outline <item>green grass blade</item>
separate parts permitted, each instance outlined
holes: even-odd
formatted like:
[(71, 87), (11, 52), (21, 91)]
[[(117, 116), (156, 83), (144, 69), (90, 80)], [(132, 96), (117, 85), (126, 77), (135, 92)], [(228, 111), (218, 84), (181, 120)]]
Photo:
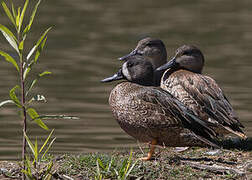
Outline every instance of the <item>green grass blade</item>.
[(46, 150), (42, 156), (42, 160), (47, 153), (56, 139), (56, 137), (54, 138), (53, 139), (50, 143)]
[(129, 169), (126, 174), (124, 178), (127, 179), (127, 178), (137, 163), (139, 161), (135, 161), (134, 163)]
[(4, 57), (6, 61), (10, 62), (12, 65), (13, 63), (13, 65), (17, 70), (19, 73), (19, 68), (16, 62), (9, 54), (4, 52), (0, 50), (0, 55)]
[(9, 91), (9, 95), (11, 99), (12, 100), (13, 100), (16, 105), (20, 108), (22, 107), (22, 106), (19, 100), (16, 95), (15, 91), (17, 90), (15, 89), (20, 89), (20, 86), (17, 85)]
[(14, 103), (15, 104), (13, 100), (6, 100), (1, 102), (0, 103), (0, 107), (4, 106), (6, 104), (10, 103)]
[(35, 109), (31, 108), (30, 107), (27, 111), (28, 114), (35, 123), (36, 123), (42, 128), (46, 130), (50, 130), (48, 128), (39, 117), (39, 116)]
[(13, 34), (8, 28), (3, 25), (0, 24), (0, 30), (6, 39), (9, 43), (18, 53), (19, 55), (19, 48), (18, 50), (17, 40), (15, 36)]
[(14, 18), (11, 13), (9, 9), (5, 3), (6, 2), (1, 1), (3, 2), (1, 3), (4, 10), (6, 14), (11, 21), (16, 28), (16, 26)]
[(26, 139), (31, 151), (32, 151), (32, 152), (35, 158), (35, 148), (33, 144), (25, 132), (24, 133), (25, 139)]
[(50, 133), (42, 146), (39, 151), (40, 154), (44, 148), (47, 144), (52, 135), (54, 131), (54, 128)]
[(127, 162), (128, 162), (126, 168), (124, 175), (125, 175), (125, 172), (126, 174), (130, 166), (131, 162), (132, 154), (132, 149), (130, 152), (130, 155)]
[(104, 170), (105, 168), (100, 158), (98, 158), (97, 161), (100, 167)]
[(51, 180), (52, 179), (52, 175), (50, 173), (52, 169), (53, 165), (53, 161), (52, 160), (49, 164), (48, 166), (47, 164), (46, 172), (44, 174), (45, 178), (42, 177), (42, 179), (47, 180)]
[(26, 0), (23, 8), (20, 16), (18, 27), (18, 33), (19, 33), (21, 29), (24, 16), (25, 13), (29, 2), (29, 0)]

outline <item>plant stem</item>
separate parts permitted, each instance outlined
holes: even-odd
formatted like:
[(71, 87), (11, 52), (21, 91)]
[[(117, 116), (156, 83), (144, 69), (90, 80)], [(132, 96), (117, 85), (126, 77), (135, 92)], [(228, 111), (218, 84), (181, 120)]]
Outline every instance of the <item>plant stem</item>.
[[(20, 76), (21, 84), (21, 96), (22, 100), (21, 101), (23, 113), (23, 140), (22, 151), (22, 155), (23, 163), (24, 161), (25, 162), (26, 146), (26, 139), (24, 135), (25, 132), (26, 134), (27, 125), (26, 121), (27, 117), (26, 113), (26, 109), (24, 103), (25, 105), (25, 91), (24, 87), (23, 72), (23, 62), (20, 63), (22, 67), (20, 69), (20, 74), (21, 78)], [(24, 163), (23, 166), (24, 170), (26, 168)], [(23, 179), (25, 179), (24, 176)]]
[[(27, 144), (26, 139), (24, 134), (26, 133), (27, 129), (27, 121), (26, 123), (27, 117), (25, 103), (25, 84), (23, 76), (24, 74), (24, 69), (23, 54), (21, 51), (19, 55), (20, 61), (20, 79), (21, 95), (21, 102), (23, 114), (23, 137), (22, 152), (23, 168), (24, 169), (26, 169), (25, 164), (26, 144)], [(20, 37), (19, 33), (17, 34), (18, 38), (18, 45), (20, 42)], [(24, 172), (22, 175), (22, 179), (24, 180), (25, 178)]]

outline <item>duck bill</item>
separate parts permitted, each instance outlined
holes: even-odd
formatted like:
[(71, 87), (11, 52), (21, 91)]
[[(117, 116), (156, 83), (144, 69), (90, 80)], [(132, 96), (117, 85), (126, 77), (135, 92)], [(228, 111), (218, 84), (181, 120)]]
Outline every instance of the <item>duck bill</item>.
[(117, 59), (121, 61), (126, 61), (128, 57), (129, 58), (130, 57), (138, 54), (137, 50), (136, 49), (134, 50), (128, 54)]
[(104, 79), (102, 80), (101, 81), (101, 82), (106, 83), (106, 82), (110, 82), (123, 79), (125, 78), (123, 77), (121, 69), (119, 71), (112, 76)]
[(161, 71), (165, 70), (169, 68), (173, 68), (177, 66), (176, 59), (174, 56), (172, 59), (165, 64), (157, 68), (156, 71)]

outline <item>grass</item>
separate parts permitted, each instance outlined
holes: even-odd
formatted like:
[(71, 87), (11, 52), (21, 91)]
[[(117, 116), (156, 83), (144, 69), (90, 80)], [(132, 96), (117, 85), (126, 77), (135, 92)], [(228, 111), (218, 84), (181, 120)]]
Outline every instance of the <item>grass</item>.
[[(191, 148), (183, 152), (175, 152), (173, 148), (157, 149), (153, 160), (147, 162), (138, 160), (138, 159), (146, 154), (136, 148), (132, 151), (124, 150), (119, 150), (109, 153), (92, 153), (77, 155), (63, 155), (59, 157), (48, 156), (48, 160), (54, 159), (55, 164), (54, 177), (69, 178), (82, 180), (83, 179), (134, 179), (138, 180), (149, 179), (193, 179), (252, 179), (252, 155), (251, 151), (231, 150), (223, 150), (215, 151), (215, 153), (209, 153), (210, 149), (204, 148)], [(216, 172), (193, 167), (190, 163), (197, 163), (200, 165), (207, 165), (211, 167), (216, 165), (227, 168), (232, 168), (245, 173), (241, 175), (227, 170), (223, 172)], [(12, 172), (12, 178), (13, 176), (13, 168), (12, 170), (0, 162), (0, 169), (4, 167), (9, 171), (5, 174)], [(8, 167), (12, 169), (14, 165)], [(1, 171), (0, 173), (0, 179), (1, 177)]]
[[(142, 162), (137, 160), (144, 155), (139, 151), (132, 152), (132, 158), (130, 164), (131, 167), (134, 162), (136, 164), (129, 174), (128, 179), (198, 179), (202, 178), (223, 179), (243, 179), (247, 176), (252, 176), (251, 167), (247, 167), (246, 170), (241, 168), (246, 174), (241, 176), (232, 172), (217, 173), (204, 170), (196, 169), (185, 163), (188, 161), (196, 161), (202, 164), (214, 165), (214, 164), (227, 167), (237, 168), (238, 169), (247, 163), (251, 163), (250, 166), (252, 166), (252, 158), (250, 152), (223, 150), (216, 155), (206, 155), (209, 149), (197, 148), (193, 148), (187, 151), (178, 153), (169, 148), (157, 153), (155, 158), (152, 161)], [(76, 156), (68, 155), (64, 155), (59, 163), (60, 167), (58, 172), (61, 174), (66, 174), (69, 176), (81, 179), (94, 179), (97, 175), (97, 165), (97, 159), (100, 159), (103, 165), (111, 165), (109, 172), (104, 168), (100, 168), (100, 174), (102, 175), (102, 179), (119, 179), (113, 169), (120, 169), (124, 161), (129, 162), (130, 153), (127, 151), (121, 152), (115, 151), (115, 152), (108, 154), (99, 153), (87, 154)]]

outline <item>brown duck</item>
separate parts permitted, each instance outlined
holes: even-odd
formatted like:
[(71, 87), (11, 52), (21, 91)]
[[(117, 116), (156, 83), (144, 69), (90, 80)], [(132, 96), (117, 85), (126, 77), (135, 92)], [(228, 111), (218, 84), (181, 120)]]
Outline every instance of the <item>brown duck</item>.
[[(167, 63), (167, 54), (165, 45), (160, 39), (150, 38), (152, 37), (148, 37), (141, 39), (138, 43), (136, 47), (133, 51), (128, 54), (124, 56), (119, 58), (119, 60), (126, 61), (127, 61), (129, 57), (137, 55), (143, 56), (145, 59), (149, 60), (152, 64), (154, 69), (155, 69), (166, 63)], [(154, 74), (154, 86), (160, 86), (161, 77), (165, 70), (163, 71), (155, 71)]]
[(232, 133), (242, 138), (247, 138), (242, 129), (244, 126), (240, 122), (230, 103), (224, 94), (222, 90), (215, 81), (215, 80), (208, 76), (202, 75), (202, 71), (204, 64), (204, 57), (201, 51), (197, 47), (188, 45), (185, 45), (178, 48), (174, 57), (166, 64), (158, 68), (157, 70), (163, 70), (167, 69), (162, 78), (161, 83), (161, 88), (165, 90), (170, 93), (186, 106), (188, 108), (192, 110), (197, 117), (205, 121), (208, 125), (208, 126), (213, 128), (221, 135)]
[(151, 148), (147, 157), (142, 158), (142, 160), (150, 160), (154, 151), (155, 145), (175, 146), (212, 146), (217, 147), (215, 140), (216, 134), (214, 130), (208, 127), (206, 123), (195, 116), (193, 112), (186, 107), (169, 93), (161, 88), (152, 86), (154, 82), (153, 71), (153, 65), (142, 56), (136, 55), (129, 57), (127, 61), (123, 63), (122, 68), (117, 73), (110, 77), (101, 81), (104, 82), (109, 82), (117, 80), (125, 79), (126, 81), (120, 83), (110, 92), (109, 103), (112, 109), (113, 114), (120, 126), (127, 134), (142, 142), (151, 143)]

